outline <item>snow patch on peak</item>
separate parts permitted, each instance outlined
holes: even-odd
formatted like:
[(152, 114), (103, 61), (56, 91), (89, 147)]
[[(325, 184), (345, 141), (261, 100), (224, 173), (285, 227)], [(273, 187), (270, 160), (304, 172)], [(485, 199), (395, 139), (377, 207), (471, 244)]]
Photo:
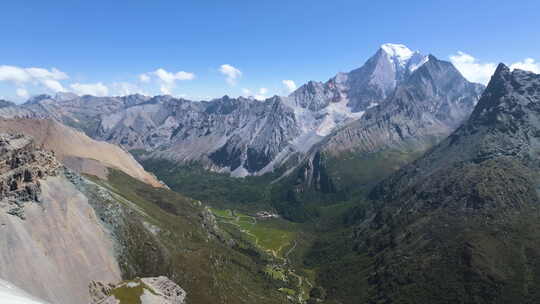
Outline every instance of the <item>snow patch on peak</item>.
[(429, 61), (429, 56), (424, 56), (417, 62), (413, 62), (411, 59), (411, 62), (409, 64), (409, 68), (410, 72), (413, 72), (428, 61)]
[(368, 105), (367, 109), (369, 109), (375, 107), (379, 105), (379, 103), (372, 102)]
[(415, 53), (416, 52), (414, 52), (404, 45), (400, 44), (394, 44), (389, 43), (381, 45), (381, 49), (391, 57), (393, 58), (397, 58), (400, 62), (405, 62), (412, 57)]
[(429, 60), (428, 56), (423, 56), (420, 52), (411, 50), (404, 45), (400, 44), (383, 44), (380, 49), (386, 54), (388, 58), (394, 65), (398, 69), (402, 71), (408, 70), (409, 72), (413, 72)]
[(352, 112), (350, 107), (348, 105), (348, 99), (343, 99), (338, 102), (333, 102), (319, 113), (323, 118), (316, 130), (316, 134), (320, 136), (327, 136), (337, 126), (347, 121), (354, 120), (361, 118), (365, 111), (357, 112)]

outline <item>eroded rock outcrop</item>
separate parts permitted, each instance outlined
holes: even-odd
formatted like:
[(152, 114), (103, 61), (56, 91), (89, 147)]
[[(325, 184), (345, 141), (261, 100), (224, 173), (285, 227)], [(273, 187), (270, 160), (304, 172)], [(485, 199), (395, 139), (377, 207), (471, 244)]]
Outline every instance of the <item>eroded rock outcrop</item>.
[(92, 281), (89, 286), (91, 296), (91, 300), (90, 304), (118, 304), (123, 303), (121, 299), (131, 299), (143, 304), (181, 304), (185, 303), (186, 293), (182, 288), (164, 276), (154, 277), (130, 280), (115, 284)]
[(61, 165), (54, 156), (54, 153), (37, 148), (35, 144), (31, 138), (20, 134), (0, 134), (0, 206), (10, 214), (18, 216), (24, 220), (24, 211), (23, 206), (24, 202), (33, 201), (39, 201), (39, 195), (41, 191), (40, 184), (40, 180), (48, 176), (56, 176)]

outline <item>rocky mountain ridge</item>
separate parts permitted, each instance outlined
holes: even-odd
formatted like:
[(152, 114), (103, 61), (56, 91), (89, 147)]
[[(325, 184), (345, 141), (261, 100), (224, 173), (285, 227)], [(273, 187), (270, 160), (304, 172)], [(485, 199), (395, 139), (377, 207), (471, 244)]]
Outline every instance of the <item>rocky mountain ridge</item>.
[(466, 161), (479, 164), (497, 158), (509, 157), (519, 161), (528, 166), (537, 166), (537, 156), (540, 150), (538, 140), (540, 125), (537, 121), (540, 112), (538, 106), (540, 99), (540, 77), (536, 74), (520, 70), (511, 71), (504, 64), (500, 64), (497, 69), (482, 97), (468, 120), (440, 144), (411, 166), (421, 166), (425, 168), (423, 176), (427, 176), (435, 171), (448, 168), (454, 163)]
[(5, 100), (0, 99), (0, 108), (7, 107), (11, 107), (16, 105), (12, 102)]
[(540, 257), (538, 191), (540, 180), (538, 175), (540, 146), (540, 75), (519, 70), (512, 71), (502, 63), (497, 69), (482, 97), (468, 120), (447, 138), (423, 156), (391, 176), (371, 192), (373, 210), (360, 217), (354, 232), (357, 253), (372, 258), (363, 296), (368, 301), (407, 301), (418, 303), (474, 302), (479, 303), (534, 303), (538, 296), (537, 289), (540, 283), (537, 261)]
[(336, 152), (353, 149), (365, 152), (373, 152), (388, 146), (396, 145), (408, 139), (418, 140), (430, 134), (437, 136), (446, 136), (463, 122), (469, 116), (485, 88), (481, 85), (468, 82), (451, 63), (440, 60), (430, 54), (427, 61), (412, 74), (404, 83), (400, 85), (384, 103), (366, 113), (363, 118), (341, 129), (337, 130), (335, 136), (331, 136), (325, 150), (331, 152)]
[[(148, 97), (140, 95), (120, 97), (98, 97), (63, 94), (53, 97), (45, 95), (37, 96), (20, 106), (0, 108), (0, 117), (49, 117), (82, 130), (91, 137), (117, 144), (128, 150), (144, 151), (139, 157), (171, 160), (183, 164), (196, 162), (213, 171), (227, 172), (234, 176), (259, 175), (273, 171), (295, 160), (334, 131), (360, 118), (365, 112), (390, 99), (397, 87), (406, 83), (419, 68), (429, 62), (429, 57), (410, 50), (403, 45), (385, 44), (360, 68), (347, 73), (340, 73), (326, 82), (308, 82), (286, 97), (275, 96), (264, 101), (245, 98), (231, 98), (227, 96), (210, 101), (192, 101), (165, 96)], [(456, 87), (455, 94), (469, 94)]]
[[(377, 106), (366, 110), (362, 117), (334, 131), (312, 147), (304, 157), (297, 169), (288, 171), (289, 177), (283, 183), (285, 187), (289, 187), (295, 194), (296, 200), (300, 200), (304, 192), (315, 191), (322, 193), (333, 193), (357, 191), (365, 191), (404, 164), (412, 160), (446, 137), (468, 118), (479, 99), (484, 86), (468, 82), (450, 62), (440, 60), (430, 54), (427, 60), (398, 85), (391, 95)], [(354, 172), (350, 168), (357, 168)]]

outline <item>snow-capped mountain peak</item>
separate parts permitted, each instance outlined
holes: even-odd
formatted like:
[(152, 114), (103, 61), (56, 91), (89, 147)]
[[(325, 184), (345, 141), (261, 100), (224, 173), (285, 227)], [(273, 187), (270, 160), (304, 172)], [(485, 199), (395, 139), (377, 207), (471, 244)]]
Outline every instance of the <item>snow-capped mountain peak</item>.
[(418, 51), (414, 51), (410, 50), (407, 46), (400, 44), (394, 44), (389, 43), (381, 45), (380, 50), (382, 50), (382, 53), (386, 54), (389, 61), (399, 70), (403, 72), (406, 71), (412, 72), (425, 63), (428, 59), (428, 57), (423, 55)]
[(395, 44), (388, 43), (381, 45), (381, 49), (387, 54), (388, 54), (390, 58), (395, 59), (403, 65), (405, 65), (410, 58), (416, 53), (419, 53), (411, 50), (406, 46), (401, 44)]

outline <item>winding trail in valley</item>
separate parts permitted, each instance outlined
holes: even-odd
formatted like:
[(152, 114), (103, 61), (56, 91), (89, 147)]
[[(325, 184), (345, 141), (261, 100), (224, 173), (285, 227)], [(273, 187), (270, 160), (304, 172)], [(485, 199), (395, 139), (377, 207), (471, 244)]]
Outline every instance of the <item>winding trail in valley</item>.
[[(283, 257), (279, 257), (279, 252), (286, 246), (290, 244), (285, 245), (276, 251), (269, 249), (263, 249), (268, 252), (272, 254), (276, 258), (282, 260), (281, 267), (287, 270), (288, 274), (294, 277), (298, 280), (297, 289), (298, 287), (298, 299), (299, 303), (304, 303), (304, 299), (308, 298), (303, 284), (307, 284), (310, 290), (313, 286), (313, 285), (308, 279), (300, 275), (295, 272), (289, 257), (297, 248), (298, 244), (297, 240), (292, 240), (292, 246), (284, 253)], [(259, 244), (259, 238), (248, 230), (242, 228), (242, 226), (238, 222), (242, 221), (242, 216), (236, 215), (232, 211), (229, 217), (225, 217), (221, 216), (225, 223), (228, 223), (237, 227), (243, 233), (253, 238), (255, 246), (263, 248)], [(249, 216), (249, 218), (252, 222), (252, 227), (257, 224), (257, 220), (255, 217)]]

